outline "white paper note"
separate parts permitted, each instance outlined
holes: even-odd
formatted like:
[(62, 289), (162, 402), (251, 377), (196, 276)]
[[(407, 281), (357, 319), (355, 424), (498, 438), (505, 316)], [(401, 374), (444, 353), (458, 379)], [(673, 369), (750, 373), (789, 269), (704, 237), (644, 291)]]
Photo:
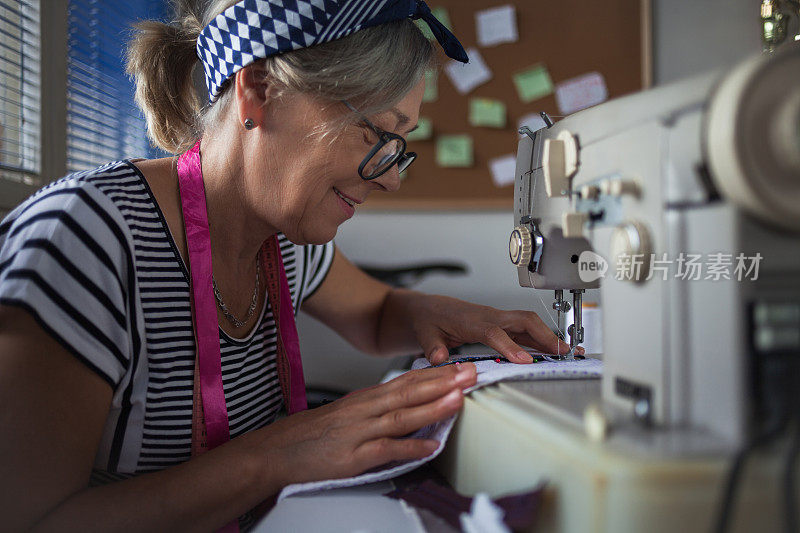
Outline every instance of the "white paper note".
[(556, 87), (555, 96), (557, 105), (561, 114), (567, 115), (603, 102), (607, 100), (608, 94), (605, 82), (603, 76), (597, 72), (593, 72), (559, 83)]
[(515, 8), (511, 4), (476, 12), (475, 16), (476, 20), (477, 39), (480, 46), (485, 47), (493, 46), (503, 43), (516, 42), (518, 39), (517, 25)]
[(445, 70), (456, 89), (461, 94), (467, 94), (476, 87), (488, 81), (492, 78), (492, 74), (477, 49), (470, 48), (466, 50), (469, 57), (469, 63), (464, 64), (452, 59), (446, 66)]
[(542, 128), (546, 127), (546, 124), (542, 118), (539, 113), (532, 113), (519, 119), (518, 124), (518, 129), (523, 126), (527, 126), (534, 132)]
[(516, 158), (514, 154), (507, 155), (489, 160), (489, 165), (493, 181), (497, 187), (501, 187), (514, 184), (516, 174)]

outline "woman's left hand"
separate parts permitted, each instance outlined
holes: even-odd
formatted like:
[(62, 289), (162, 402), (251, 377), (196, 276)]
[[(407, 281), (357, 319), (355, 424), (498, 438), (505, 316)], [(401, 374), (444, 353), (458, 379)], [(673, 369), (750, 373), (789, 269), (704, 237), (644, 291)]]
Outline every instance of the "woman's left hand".
[[(569, 345), (558, 338), (536, 313), (529, 311), (507, 311), (475, 304), (444, 296), (421, 295), (413, 306), (412, 326), (426, 357), (432, 365), (444, 362), (449, 358), (449, 349), (468, 343), (483, 343), (501, 354), (513, 363), (531, 363), (533, 359), (521, 346), (526, 346), (545, 353), (564, 354), (570, 350)], [(577, 347), (575, 354), (584, 354), (583, 348)]]

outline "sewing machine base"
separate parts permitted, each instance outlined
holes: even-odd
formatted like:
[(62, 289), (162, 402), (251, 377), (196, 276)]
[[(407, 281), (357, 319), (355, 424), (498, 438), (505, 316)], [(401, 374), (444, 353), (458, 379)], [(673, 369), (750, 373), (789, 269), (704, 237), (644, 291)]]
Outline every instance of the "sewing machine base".
[[(620, 414), (606, 441), (590, 442), (583, 428), (583, 410), (600, 398), (600, 380), (557, 380), (498, 384), (474, 392), (466, 399), (464, 408), (437, 466), (457, 491), (467, 495), (485, 492), (495, 496), (528, 490), (546, 480), (549, 488), (538, 531), (623, 532), (658, 531), (707, 532), (713, 527), (731, 457), (735, 451), (730, 443), (702, 431), (645, 429), (634, 422), (624, 423)], [(777, 531), (781, 529), (782, 501), (779, 491), (785, 450), (752, 456), (739, 485), (732, 518), (732, 531)]]

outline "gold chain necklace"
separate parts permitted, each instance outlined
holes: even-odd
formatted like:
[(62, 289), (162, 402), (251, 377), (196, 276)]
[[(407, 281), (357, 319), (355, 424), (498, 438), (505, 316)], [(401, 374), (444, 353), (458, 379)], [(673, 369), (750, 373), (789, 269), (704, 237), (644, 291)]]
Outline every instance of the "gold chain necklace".
[(259, 250), (256, 260), (256, 276), (255, 285), (251, 300), (250, 306), (243, 320), (236, 318), (230, 311), (223, 300), (215, 279), (212, 273), (212, 282), (213, 292), (218, 306), (228, 320), (237, 328), (242, 328), (249, 322), (253, 315), (257, 304), (259, 286), (260, 284), (260, 261), (261, 251)]

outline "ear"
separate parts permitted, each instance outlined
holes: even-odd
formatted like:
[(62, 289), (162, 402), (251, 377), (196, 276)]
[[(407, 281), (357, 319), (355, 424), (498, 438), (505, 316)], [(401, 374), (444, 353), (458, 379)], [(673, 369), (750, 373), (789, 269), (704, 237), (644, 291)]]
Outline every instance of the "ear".
[(236, 73), (234, 81), (235, 85), (235, 96), (237, 108), (237, 116), (239, 123), (242, 128), (246, 119), (252, 120), (256, 128), (264, 126), (267, 115), (266, 111), (272, 99), (273, 89), (266, 80), (265, 71), (254, 63), (243, 68)]

